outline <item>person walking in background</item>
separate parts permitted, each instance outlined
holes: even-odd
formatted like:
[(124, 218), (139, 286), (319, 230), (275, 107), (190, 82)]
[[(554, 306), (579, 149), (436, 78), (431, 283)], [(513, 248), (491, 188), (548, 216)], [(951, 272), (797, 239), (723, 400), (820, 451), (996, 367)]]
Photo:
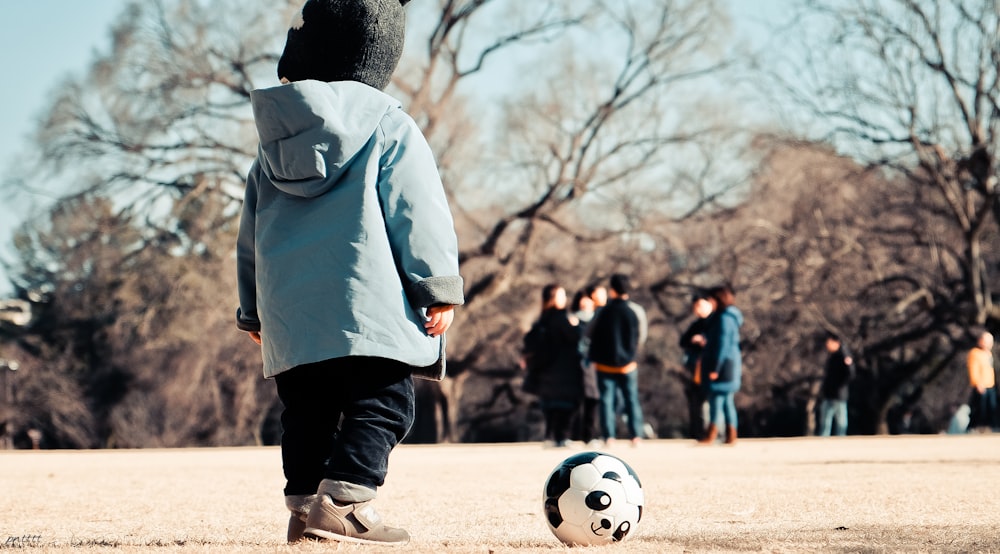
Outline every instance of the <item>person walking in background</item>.
[(644, 425), (638, 390), (638, 349), (645, 342), (648, 330), (645, 311), (637, 304), (629, 300), (630, 282), (628, 276), (617, 274), (610, 277), (610, 301), (598, 311), (586, 332), (590, 340), (589, 357), (596, 369), (598, 386), (600, 393), (600, 419), (603, 436), (609, 446), (616, 438), (616, 400), (618, 393), (622, 394), (625, 412), (633, 445), (637, 445), (644, 434)]
[(538, 395), (545, 422), (545, 444), (558, 447), (565, 447), (570, 445), (570, 424), (583, 396), (583, 378), (579, 348), (582, 332), (577, 319), (567, 313), (567, 296), (564, 288), (556, 284), (550, 284), (543, 287), (541, 296), (542, 308), (537, 324), (543, 331), (542, 342), (545, 353), (537, 368)]
[(694, 439), (699, 439), (703, 437), (706, 426), (706, 389), (702, 385), (702, 379), (699, 371), (701, 355), (706, 343), (706, 330), (714, 307), (705, 292), (698, 292), (693, 295), (691, 302), (691, 310), (696, 319), (691, 323), (682, 335), (679, 342), (683, 353), (683, 364), (687, 372), (684, 387), (685, 396), (688, 404), (689, 422), (689, 436)]
[(827, 333), (825, 344), (828, 355), (825, 365), (821, 389), (822, 400), (820, 409), (821, 419), (820, 436), (829, 437), (832, 431), (836, 436), (843, 436), (847, 435), (848, 419), (848, 406), (849, 384), (853, 380), (855, 372), (854, 362), (849, 349), (835, 333)]
[(964, 434), (968, 432), (971, 416), (971, 409), (969, 405), (964, 403), (951, 408), (951, 415), (948, 426), (946, 430), (946, 434)]
[(701, 357), (700, 374), (707, 391), (710, 413), (709, 424), (704, 438), (698, 443), (709, 444), (716, 442), (720, 428), (725, 428), (725, 443), (731, 445), (736, 443), (738, 432), (738, 423), (735, 405), (735, 393), (741, 389), (742, 365), (739, 330), (744, 320), (742, 313), (734, 304), (735, 298), (733, 291), (729, 286), (720, 286), (709, 290), (709, 298), (713, 306), (713, 312), (706, 330), (706, 344)]
[[(579, 413), (579, 437), (586, 445), (592, 445), (600, 434), (598, 423), (599, 389), (598, 389), (596, 371), (587, 356), (589, 349), (589, 340), (582, 331), (580, 335), (579, 351), (581, 357), (582, 391), (583, 389), (581, 409)], [(570, 307), (572, 315), (578, 319), (581, 330), (585, 329), (593, 319), (597, 306), (593, 296), (593, 287), (576, 292)]]
[(294, 542), (306, 536), (355, 543), (402, 544), (410, 540), (406, 530), (387, 526), (372, 504), (385, 480), (390, 454), (414, 422), (414, 376), (443, 379), (445, 346), (444, 335), (453, 322), (455, 306), (464, 303), (463, 281), (459, 273), (457, 236), (434, 156), (415, 121), (384, 90), (401, 56), (405, 26), (404, 0), (307, 0), (293, 21), (276, 72), (283, 85), (251, 91), (250, 98), (260, 144), (258, 156), (249, 170), (236, 247), (239, 306), (236, 323), (262, 350), (264, 377), (273, 378), (283, 406), (281, 448), (286, 506), (290, 511), (287, 541)]
[(994, 342), (993, 334), (983, 330), (977, 337), (976, 346), (968, 352), (967, 363), (971, 392), (969, 404), (973, 409), (971, 427), (981, 430), (997, 429), (1000, 425), (998, 421), (997, 409), (996, 382), (992, 349)]

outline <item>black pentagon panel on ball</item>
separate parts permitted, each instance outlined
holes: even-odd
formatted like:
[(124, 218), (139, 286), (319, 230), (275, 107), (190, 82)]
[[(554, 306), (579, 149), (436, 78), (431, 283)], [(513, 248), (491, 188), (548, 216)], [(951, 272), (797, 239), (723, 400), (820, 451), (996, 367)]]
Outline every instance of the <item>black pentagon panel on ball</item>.
[(574, 455), (564, 460), (560, 466), (556, 469), (550, 477), (546, 485), (545, 492), (547, 498), (555, 497), (559, 496), (570, 488), (570, 474), (573, 468), (583, 464), (588, 463), (600, 455), (598, 452), (586, 452)]
[(558, 501), (558, 497), (546, 499), (544, 505), (544, 512), (549, 523), (553, 528), (557, 528), (562, 524), (563, 520), (561, 513), (559, 512)]
[(604, 473), (603, 478), (615, 481), (620, 483), (623, 481), (622, 477), (616, 472), (611, 471)]
[(570, 488), (570, 475), (573, 468), (563, 465), (553, 472), (546, 484), (545, 493), (547, 499), (557, 498)]
[(601, 455), (599, 452), (588, 451), (573, 455), (565, 459), (562, 463), (563, 466), (572, 468), (584, 464), (589, 463)]
[(573, 455), (563, 461), (562, 466), (568, 469), (572, 469), (577, 466), (588, 464), (602, 454), (599, 452), (581, 452), (581, 453)]

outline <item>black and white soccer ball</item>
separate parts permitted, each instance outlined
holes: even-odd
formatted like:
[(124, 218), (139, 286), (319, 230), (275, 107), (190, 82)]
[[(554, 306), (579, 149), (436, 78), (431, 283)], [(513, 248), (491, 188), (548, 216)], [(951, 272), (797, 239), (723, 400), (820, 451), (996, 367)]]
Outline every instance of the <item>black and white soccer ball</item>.
[(630, 466), (617, 457), (605, 453), (593, 452), (583, 452), (567, 458), (552, 471), (545, 484), (543, 494), (545, 515), (549, 528), (560, 541), (569, 545), (598, 545), (621, 541), (634, 531), (641, 518), (644, 501), (644, 495), (639, 478)]

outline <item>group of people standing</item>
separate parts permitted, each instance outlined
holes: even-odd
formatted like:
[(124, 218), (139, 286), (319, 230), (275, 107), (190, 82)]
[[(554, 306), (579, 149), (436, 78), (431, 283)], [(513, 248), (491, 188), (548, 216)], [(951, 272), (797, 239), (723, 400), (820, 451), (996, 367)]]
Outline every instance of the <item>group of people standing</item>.
[(523, 386), (525, 392), (537, 395), (544, 416), (546, 442), (555, 446), (567, 446), (574, 434), (573, 423), (579, 421), (578, 435), (582, 441), (592, 445), (599, 441), (609, 444), (617, 440), (618, 413), (624, 414), (630, 441), (636, 446), (645, 434), (638, 388), (638, 351), (646, 339), (648, 328), (645, 310), (630, 299), (630, 279), (624, 274), (611, 275), (608, 288), (593, 286), (576, 293), (570, 303), (564, 287), (553, 283), (542, 288), (541, 314), (525, 337), (522, 364), (526, 371)]
[[(744, 320), (741, 311), (734, 305), (735, 297), (733, 290), (725, 284), (695, 294), (692, 299), (691, 308), (696, 318), (681, 336), (680, 343), (684, 356), (684, 364), (689, 376), (684, 390), (688, 403), (690, 435), (698, 439), (699, 444), (713, 444), (724, 432), (724, 442), (731, 445), (736, 443), (738, 435), (738, 419), (735, 403), (735, 395), (740, 389), (742, 381), (742, 361), (739, 330)], [(708, 422), (705, 421), (703, 406), (708, 403)]]
[[(690, 437), (701, 437), (698, 442), (704, 444), (714, 443), (724, 428), (724, 443), (735, 444), (738, 434), (738, 421), (734, 399), (741, 386), (742, 368), (738, 333), (743, 321), (742, 313), (733, 305), (734, 295), (729, 287), (721, 286), (693, 295), (691, 306), (695, 319), (680, 338), (680, 345), (684, 353), (684, 365), (688, 372), (685, 393), (688, 403)], [(837, 334), (830, 332), (826, 336), (825, 345), (828, 355), (820, 385), (820, 436), (846, 435), (848, 416), (847, 406), (849, 385), (854, 377), (854, 363), (850, 351)], [(708, 408), (707, 422), (705, 411), (706, 404)]]
[[(556, 283), (543, 287), (541, 314), (525, 337), (523, 364), (525, 371), (523, 390), (537, 396), (544, 416), (546, 442), (558, 446), (569, 445), (573, 422), (579, 420), (579, 437), (588, 444), (602, 441), (608, 445), (616, 440), (619, 420), (624, 420), (630, 442), (636, 446), (646, 434), (639, 394), (638, 352), (649, 334), (645, 310), (629, 298), (630, 283), (627, 275), (615, 274), (609, 279), (609, 289), (597, 286), (579, 291), (570, 302), (564, 288)], [(685, 391), (689, 405), (691, 435), (704, 444), (714, 443), (723, 432), (726, 444), (734, 444), (739, 433), (735, 397), (742, 383), (742, 361), (739, 332), (744, 316), (734, 304), (735, 296), (730, 286), (722, 285), (694, 295), (692, 306), (696, 319), (682, 336), (681, 345), (689, 378)], [(707, 425), (702, 412), (705, 403), (709, 411)]]
[[(526, 370), (523, 389), (537, 396), (544, 416), (546, 443), (564, 447), (575, 437), (588, 444), (611, 443), (617, 439), (619, 421), (623, 421), (629, 439), (637, 445), (646, 434), (638, 388), (638, 351), (647, 338), (648, 327), (645, 310), (629, 298), (630, 281), (626, 275), (612, 275), (608, 288), (593, 285), (578, 292), (570, 299), (561, 284), (549, 284), (542, 289), (541, 314), (526, 336), (522, 367)], [(744, 320), (730, 286), (722, 285), (693, 294), (690, 308), (695, 317), (680, 338), (686, 376), (684, 390), (688, 405), (689, 434), (700, 444), (711, 444), (722, 438), (725, 444), (736, 444), (739, 432), (735, 395), (742, 386), (742, 361), (739, 332)], [(848, 428), (848, 394), (856, 373), (852, 352), (837, 333), (829, 332), (825, 335), (826, 362), (818, 385), (819, 409), (817, 436), (846, 436)], [(992, 352), (993, 334), (982, 330), (968, 356), (971, 396), (965, 409), (966, 422), (951, 432), (965, 432), (967, 428), (985, 430), (1000, 429), (1000, 404)]]

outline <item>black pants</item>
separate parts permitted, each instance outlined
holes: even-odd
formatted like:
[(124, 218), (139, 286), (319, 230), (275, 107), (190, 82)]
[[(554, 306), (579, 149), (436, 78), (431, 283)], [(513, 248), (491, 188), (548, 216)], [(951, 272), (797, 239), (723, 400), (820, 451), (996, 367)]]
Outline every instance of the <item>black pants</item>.
[(548, 400), (544, 398), (540, 401), (545, 423), (545, 438), (559, 443), (569, 440), (570, 436), (570, 430), (572, 417), (578, 406), (571, 402), (560, 400)]
[(689, 437), (695, 439), (701, 439), (705, 432), (706, 424), (703, 412), (704, 405), (707, 400), (707, 395), (703, 387), (699, 384), (688, 382), (685, 386), (684, 390), (688, 406), (689, 421)]
[(584, 443), (588, 443), (593, 440), (599, 438), (600, 434), (598, 424), (599, 407), (600, 403), (598, 398), (584, 398), (582, 404), (582, 408), (580, 420), (580, 438)]
[(410, 366), (394, 360), (368, 357), (344, 357), (296, 367), (275, 376), (278, 395), (284, 406), (281, 418), (283, 428), (281, 446), (284, 473), (286, 480), (285, 495), (306, 495), (315, 493), (321, 480), (332, 479), (375, 489), (384, 483), (389, 455), (409, 430), (414, 418), (414, 391)]
[(997, 407), (997, 393), (995, 388), (991, 387), (980, 393), (973, 387), (969, 401), (969, 405), (972, 410), (971, 415), (969, 428), (996, 428), (1000, 427), (1000, 419)]

